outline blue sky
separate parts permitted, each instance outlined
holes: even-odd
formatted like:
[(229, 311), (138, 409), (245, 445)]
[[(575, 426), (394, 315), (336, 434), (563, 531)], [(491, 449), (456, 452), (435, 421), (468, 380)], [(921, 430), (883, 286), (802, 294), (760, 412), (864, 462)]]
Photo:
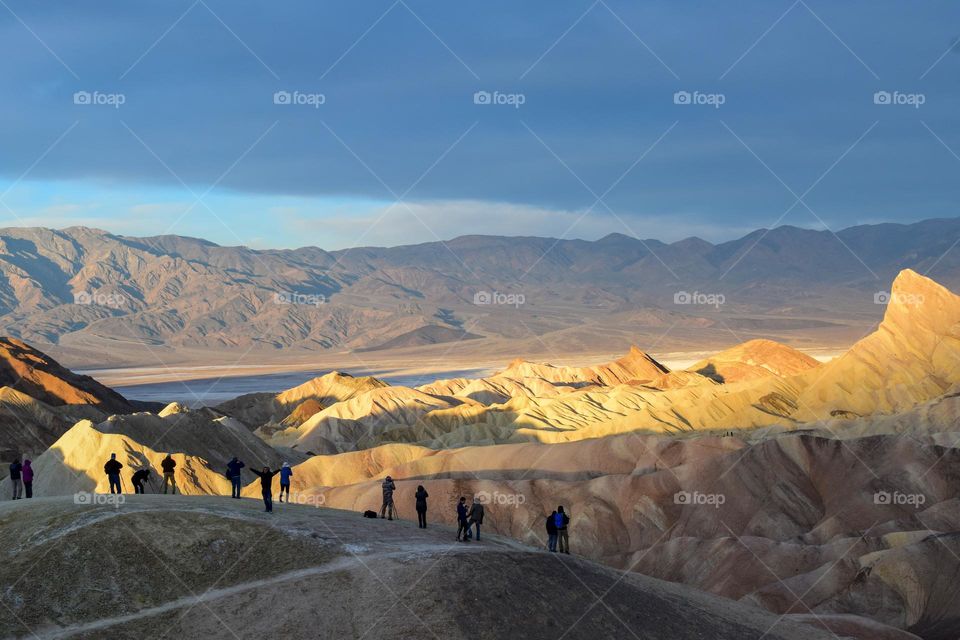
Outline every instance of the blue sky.
[(460, 234), (543, 235), (593, 239), (614, 232), (675, 241), (691, 234), (718, 241), (777, 224), (836, 229), (861, 223), (956, 216), (960, 182), (960, 45), (960, 4), (944, 1), (618, 2), (614, 1), (445, 3), (404, 1), (251, 3), (208, 0), (91, 3), (6, 0), (0, 8), (0, 50), (4, 100), (0, 101), (0, 225), (95, 226), (130, 235), (174, 233), (260, 247), (386, 245), (450, 238)]

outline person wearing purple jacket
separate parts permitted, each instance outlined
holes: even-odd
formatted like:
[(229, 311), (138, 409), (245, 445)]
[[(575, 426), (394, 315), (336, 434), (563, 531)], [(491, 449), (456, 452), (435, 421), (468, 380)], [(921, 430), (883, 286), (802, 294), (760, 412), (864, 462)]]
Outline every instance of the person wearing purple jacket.
[(22, 466), (22, 479), (26, 498), (29, 499), (33, 497), (32, 487), (34, 476), (34, 472), (31, 465), (31, 460), (25, 459)]

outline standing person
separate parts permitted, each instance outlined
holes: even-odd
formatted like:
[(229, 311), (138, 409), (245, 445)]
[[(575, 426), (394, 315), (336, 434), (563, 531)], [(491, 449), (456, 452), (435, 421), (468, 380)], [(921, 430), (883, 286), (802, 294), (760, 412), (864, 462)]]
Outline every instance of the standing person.
[(393, 520), (394, 505), (393, 500), (393, 493), (396, 487), (390, 475), (388, 475), (383, 481), (381, 487), (383, 500), (381, 509), (379, 514), (381, 519), (384, 518), (385, 511), (388, 510), (389, 520)]
[(33, 497), (32, 487), (34, 476), (34, 472), (31, 465), (32, 463), (30, 459), (25, 459), (22, 466), (22, 480), (25, 492), (25, 496), (28, 500)]
[(424, 529), (426, 528), (427, 499), (429, 495), (422, 485), (418, 485), (415, 495), (415, 503), (418, 520), (418, 527)]
[(22, 470), (22, 465), (20, 462), (19, 457), (16, 457), (9, 467), (9, 475), (12, 486), (12, 499), (16, 500), (21, 498), (22, 486), (21, 476)]
[(227, 475), (231, 482), (232, 488), (232, 498), (239, 499), (241, 490), (241, 470), (246, 465), (235, 456), (227, 463)]
[(471, 525), (475, 525), (476, 529), (476, 540), (480, 541), (480, 528), (483, 521), (484, 513), (484, 505), (474, 495), (472, 504), (468, 514), (468, 530)]
[(461, 533), (463, 536), (462, 541), (465, 542), (469, 541), (467, 536), (469, 532), (469, 527), (467, 517), (466, 498), (461, 496), (458, 501), (457, 508), (458, 527), (457, 536), (457, 541), (461, 541)]
[(161, 466), (163, 473), (163, 493), (167, 494), (168, 484), (171, 488), (171, 492), (175, 495), (177, 492), (177, 487), (175, 479), (175, 469), (177, 464), (170, 454), (168, 454), (161, 462)]
[(551, 552), (557, 552), (558, 531), (555, 520), (558, 511), (554, 510), (551, 514), (547, 516), (546, 523), (546, 529), (548, 537), (548, 550)]
[(111, 459), (104, 464), (104, 471), (107, 475), (111, 494), (122, 494), (120, 476), (120, 471), (124, 465), (116, 460), (116, 454), (111, 452)]
[(567, 527), (570, 521), (568, 514), (565, 513), (563, 506), (558, 506), (556, 514), (554, 517), (558, 534), (559, 546), (559, 551), (569, 555), (569, 545)]
[(144, 482), (148, 481), (150, 472), (149, 468), (143, 468), (136, 471), (131, 478), (132, 484), (135, 490), (135, 494), (144, 494)]
[(253, 473), (260, 477), (261, 484), (262, 496), (265, 506), (265, 512), (272, 512), (272, 479), (279, 471), (272, 471), (267, 467), (263, 467), (262, 471), (251, 469)]
[(280, 476), (280, 489), (279, 500), (282, 504), (284, 493), (286, 493), (288, 504), (289, 502), (290, 479), (293, 474), (292, 468), (290, 466), (288, 462), (283, 462), (281, 469), (279, 470)]

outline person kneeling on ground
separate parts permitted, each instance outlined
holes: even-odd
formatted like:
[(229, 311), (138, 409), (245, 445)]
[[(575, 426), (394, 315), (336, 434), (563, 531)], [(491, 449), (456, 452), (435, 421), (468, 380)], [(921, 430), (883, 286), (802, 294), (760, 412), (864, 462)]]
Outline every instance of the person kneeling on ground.
[(141, 468), (134, 473), (131, 478), (132, 484), (135, 490), (135, 494), (144, 494), (144, 483), (149, 480), (150, 471), (149, 468)]
[(279, 471), (272, 471), (267, 467), (263, 467), (262, 471), (251, 469), (251, 472), (260, 477), (262, 493), (262, 497), (265, 505), (265, 512), (272, 512), (272, 479)]
[(429, 495), (422, 485), (418, 485), (415, 495), (415, 506), (418, 517), (418, 527), (425, 529), (426, 525), (427, 499)]
[[(457, 534), (457, 541), (468, 542), (469, 526), (467, 517), (466, 498), (461, 496), (458, 501), (457, 508), (458, 529)], [(461, 533), (463, 536), (462, 541), (461, 538)]]
[(280, 483), (279, 502), (283, 502), (284, 493), (286, 493), (288, 504), (289, 502), (290, 479), (293, 474), (293, 472), (288, 462), (283, 462), (280, 472)]
[(388, 474), (381, 484), (383, 500), (382, 505), (379, 515), (382, 520), (386, 511), (388, 511), (388, 520), (393, 520), (394, 505), (393, 500), (393, 493), (396, 487), (391, 477)]
[(177, 463), (169, 453), (161, 462), (161, 466), (163, 473), (163, 494), (167, 493), (168, 484), (171, 488), (171, 493), (175, 495), (177, 492), (177, 487), (175, 479), (175, 470)]
[(468, 514), (468, 530), (471, 525), (475, 525), (476, 529), (476, 540), (480, 541), (480, 527), (483, 521), (484, 513), (484, 505), (474, 496), (472, 504)]
[(108, 478), (111, 494), (118, 494), (122, 493), (121, 489), (120, 472), (123, 467), (123, 464), (116, 460), (116, 454), (111, 452), (111, 458), (104, 466), (104, 471)]
[(564, 506), (558, 506), (556, 514), (554, 517), (558, 534), (559, 546), (559, 551), (569, 555), (569, 545), (567, 527), (570, 521), (568, 514), (564, 513)]
[(547, 516), (546, 523), (546, 530), (548, 537), (548, 550), (551, 552), (556, 552), (557, 548), (558, 532), (556, 522), (557, 511), (555, 509), (551, 514)]

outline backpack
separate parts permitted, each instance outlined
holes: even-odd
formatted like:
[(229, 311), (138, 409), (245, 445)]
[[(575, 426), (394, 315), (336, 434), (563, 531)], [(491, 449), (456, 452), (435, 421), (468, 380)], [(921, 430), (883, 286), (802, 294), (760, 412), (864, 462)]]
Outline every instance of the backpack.
[(363, 512), (363, 517), (366, 518), (370, 518), (375, 519), (378, 517), (376, 512), (371, 510), (367, 510)]

